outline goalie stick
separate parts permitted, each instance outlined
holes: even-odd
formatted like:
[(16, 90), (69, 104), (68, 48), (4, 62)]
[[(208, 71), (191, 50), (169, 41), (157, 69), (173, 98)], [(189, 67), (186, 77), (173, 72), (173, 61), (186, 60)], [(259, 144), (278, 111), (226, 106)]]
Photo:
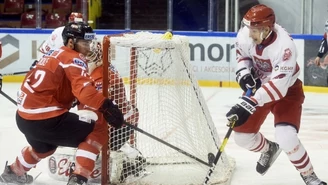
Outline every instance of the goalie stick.
[[(229, 128), (220, 147), (216, 155), (211, 167), (208, 172), (203, 183), (203, 185), (208, 185), (209, 181), (211, 176), (214, 171), (218, 161), (222, 154), (230, 136), (233, 130), (236, 121), (239, 118), (235, 117), (231, 119), (233, 120), (228, 121), (228, 124)], [(252, 92), (256, 90), (255, 88), (253, 89), (248, 89), (246, 93), (246, 96), (249, 97), (251, 96)]]
[(206, 162), (187, 152), (161, 139), (143, 130), (138, 127), (126, 122), (124, 122), (124, 124), (133, 129), (153, 139), (173, 149), (179, 152), (180, 153), (185, 155), (205, 165), (210, 167), (212, 165), (207, 162)]

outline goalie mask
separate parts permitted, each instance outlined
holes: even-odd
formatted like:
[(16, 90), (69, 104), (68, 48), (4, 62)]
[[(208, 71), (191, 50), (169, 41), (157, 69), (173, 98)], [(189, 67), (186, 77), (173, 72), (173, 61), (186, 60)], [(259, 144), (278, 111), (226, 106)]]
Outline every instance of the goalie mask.
[(91, 43), (90, 50), (90, 51), (86, 58), (88, 62), (89, 73), (91, 74), (94, 69), (102, 65), (102, 47), (101, 43), (96, 40), (95, 40)]

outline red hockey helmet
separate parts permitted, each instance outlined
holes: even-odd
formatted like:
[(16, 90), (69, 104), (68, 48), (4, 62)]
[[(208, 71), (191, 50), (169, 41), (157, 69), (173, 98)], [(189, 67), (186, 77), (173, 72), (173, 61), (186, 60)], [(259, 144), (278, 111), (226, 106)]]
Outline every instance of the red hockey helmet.
[(80, 13), (76, 12), (72, 12), (69, 17), (68, 23), (69, 21), (69, 23), (72, 22), (83, 22), (83, 15)]
[(256, 27), (254, 28), (260, 27), (264, 27), (269, 26), (267, 27), (273, 28), (275, 21), (275, 14), (273, 10), (265, 5), (261, 4), (253, 6), (251, 9), (250, 8), (243, 18), (243, 24), (249, 27)]

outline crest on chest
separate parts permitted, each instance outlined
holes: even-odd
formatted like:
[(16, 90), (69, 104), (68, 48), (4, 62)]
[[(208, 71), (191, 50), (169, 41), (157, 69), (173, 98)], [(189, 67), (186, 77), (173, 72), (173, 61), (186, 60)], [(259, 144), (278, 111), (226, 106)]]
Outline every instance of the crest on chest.
[(264, 72), (270, 72), (272, 71), (272, 67), (270, 59), (261, 59), (255, 56), (253, 56), (254, 60), (253, 59), (254, 65), (255, 66), (260, 70)]

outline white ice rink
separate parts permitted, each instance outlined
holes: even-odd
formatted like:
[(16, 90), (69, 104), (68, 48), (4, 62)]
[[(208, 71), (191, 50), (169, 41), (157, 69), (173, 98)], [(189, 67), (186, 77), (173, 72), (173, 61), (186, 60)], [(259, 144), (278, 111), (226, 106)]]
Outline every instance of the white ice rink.
[[(305, 146), (312, 161), (315, 170), (318, 176), (328, 182), (328, 175), (327, 171), (328, 161), (328, 110), (327, 106), (328, 102), (328, 95), (315, 93), (306, 93), (306, 97), (303, 109), (302, 123), (299, 135), (302, 142)], [(282, 153), (270, 170), (263, 176), (256, 173), (255, 169), (256, 163), (259, 157), (259, 153), (253, 153), (242, 149), (235, 144), (232, 135), (225, 149), (226, 153), (236, 159), (236, 168), (231, 185), (303, 185), (300, 175), (289, 161), (286, 155)], [(1, 172), (7, 159), (11, 164), (16, 156), (27, 143), (22, 135), (16, 126), (15, 119), (15, 115), (16, 107), (0, 94), (0, 170)], [(202, 88), (208, 106), (222, 140), (227, 130), (225, 114), (236, 101), (240, 93), (240, 89), (218, 88)], [(65, 185), (67, 182), (56, 182), (48, 177), (45, 169), (47, 164), (41, 162), (36, 169), (31, 170), (32, 175), (38, 174), (40, 171), (44, 171), (36, 181), (35, 184), (48, 184)], [(274, 139), (273, 117), (270, 115), (260, 131), (269, 139)], [(12, 84), (4, 83), (2, 90), (15, 99), (19, 83)]]

